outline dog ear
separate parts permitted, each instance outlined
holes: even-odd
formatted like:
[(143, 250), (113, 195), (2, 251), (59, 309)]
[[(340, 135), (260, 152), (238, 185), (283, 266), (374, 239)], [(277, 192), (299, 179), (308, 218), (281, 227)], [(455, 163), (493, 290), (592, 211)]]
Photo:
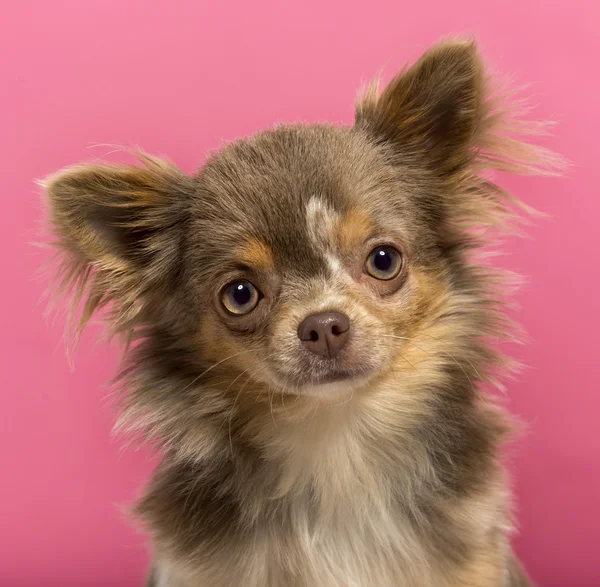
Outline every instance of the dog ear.
[(451, 174), (469, 162), (482, 114), (484, 82), (483, 67), (473, 42), (454, 40), (439, 43), (425, 53), (413, 66), (397, 75), (379, 96), (376, 85), (369, 88), (356, 107), (356, 126), (365, 129), (378, 140), (391, 143), (397, 152), (408, 161), (426, 162), (440, 175)]
[(117, 329), (134, 316), (145, 294), (167, 288), (174, 274), (181, 251), (183, 231), (193, 187), (192, 180), (171, 164), (142, 154), (143, 166), (97, 165), (84, 165), (66, 169), (50, 177), (43, 183), (48, 199), (50, 220), (60, 257), (59, 278), (64, 289), (75, 292), (76, 305), (84, 298), (84, 306), (81, 317), (82, 326), (96, 309), (112, 302)]

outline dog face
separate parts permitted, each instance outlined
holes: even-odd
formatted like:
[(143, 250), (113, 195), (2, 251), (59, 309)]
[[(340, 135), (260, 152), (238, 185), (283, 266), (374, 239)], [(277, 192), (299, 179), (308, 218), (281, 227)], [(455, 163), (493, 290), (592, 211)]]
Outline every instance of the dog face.
[[(481, 63), (471, 43), (445, 42), (431, 49), (414, 66), (398, 75), (380, 95), (372, 86), (357, 104), (355, 125), (349, 129), (324, 125), (280, 127), (234, 143), (210, 159), (198, 174), (190, 178), (170, 164), (143, 155), (143, 167), (83, 166), (61, 172), (47, 181), (51, 220), (63, 255), (59, 273), (64, 285), (83, 299), (82, 324), (99, 308), (106, 306), (114, 332), (132, 333), (143, 341), (127, 376), (139, 382), (133, 399), (160, 418), (176, 403), (182, 419), (205, 403), (222, 410), (232, 399), (275, 389), (285, 395), (325, 397), (372, 386), (373, 381), (410, 380), (424, 388), (443, 378), (443, 371), (460, 369), (468, 380), (482, 378), (495, 356), (485, 345), (472, 342), (498, 333), (502, 319), (494, 309), (488, 273), (470, 261), (469, 252), (482, 244), (473, 230), (500, 222), (505, 214), (502, 190), (480, 173), (486, 168), (528, 172), (542, 152), (503, 136), (501, 111), (487, 93)], [(453, 353), (461, 354), (460, 363), (447, 357)]]
[(319, 126), (280, 128), (232, 145), (208, 163), (197, 179), (199, 211), (189, 226), (191, 272), (204, 309), (200, 331), (204, 348), (216, 344), (261, 382), (296, 393), (321, 393), (338, 388), (348, 389), (381, 374), (393, 364), (400, 340), (392, 336), (412, 336), (424, 314), (434, 305), (442, 290), (431, 292), (435, 268), (441, 268), (432, 225), (418, 207), (417, 178), (393, 164), (390, 151), (372, 141), (363, 130)]

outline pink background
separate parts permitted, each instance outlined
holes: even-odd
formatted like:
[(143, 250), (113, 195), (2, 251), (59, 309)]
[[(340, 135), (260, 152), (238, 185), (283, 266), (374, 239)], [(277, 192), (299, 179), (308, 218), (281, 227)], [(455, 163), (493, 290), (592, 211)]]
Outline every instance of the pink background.
[(520, 318), (531, 336), (531, 343), (514, 351), (530, 367), (509, 389), (509, 405), (531, 425), (528, 434), (513, 450), (513, 465), (522, 532), (515, 546), (540, 585), (563, 587), (600, 586), (600, 561), (599, 372), (599, 212), (598, 111), (599, 7), (590, 0), (559, 2), (537, 0), (350, 3), (346, 1), (181, 2), (24, 0), (4, 4), (0, 48), (0, 154), (2, 162), (2, 229), (0, 233), (0, 366), (0, 587), (129, 587), (141, 584), (146, 558), (143, 537), (131, 529), (118, 507), (132, 500), (153, 465), (149, 453), (125, 450), (109, 437), (113, 415), (106, 403), (106, 383), (116, 367), (116, 350), (93, 344), (99, 328), (87, 331), (70, 372), (61, 338), (62, 324), (45, 321), (40, 298), (46, 284), (33, 276), (45, 256), (31, 246), (41, 215), (40, 197), (33, 181), (69, 163), (96, 157), (116, 158), (107, 144), (138, 145), (152, 153), (168, 155), (189, 172), (199, 165), (210, 148), (280, 121), (326, 121), (350, 123), (355, 90), (384, 66), (388, 75), (444, 34), (477, 34), (484, 53), (499, 70), (513, 73), (518, 82), (531, 82), (539, 116), (559, 121), (555, 134), (546, 144), (563, 152), (574, 164), (567, 178), (558, 180), (516, 179), (509, 182), (527, 201), (553, 216), (532, 226), (530, 240), (512, 240), (503, 263), (529, 277), (530, 283), (520, 294)]

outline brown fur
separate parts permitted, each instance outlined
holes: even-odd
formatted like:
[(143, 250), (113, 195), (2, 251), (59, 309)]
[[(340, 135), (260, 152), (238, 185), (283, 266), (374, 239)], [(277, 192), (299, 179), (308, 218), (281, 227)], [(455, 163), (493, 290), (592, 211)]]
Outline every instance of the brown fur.
[(274, 266), (273, 253), (268, 245), (256, 239), (250, 239), (240, 247), (237, 253), (239, 261), (255, 270), (269, 270)]
[(352, 252), (357, 247), (361, 247), (363, 243), (367, 241), (373, 229), (371, 219), (364, 209), (350, 209), (340, 221), (337, 228), (339, 245), (342, 252), (347, 254)]
[[(159, 587), (228, 587), (232, 585), (284, 587), (459, 587), (515, 587), (529, 584), (510, 550), (510, 498), (498, 451), (509, 429), (504, 415), (480, 390), (482, 382), (495, 382), (508, 363), (488, 342), (510, 336), (510, 325), (501, 313), (502, 279), (494, 269), (477, 262), (474, 255), (510, 217), (510, 197), (483, 172), (490, 169), (526, 173), (552, 171), (558, 160), (514, 136), (536, 128), (510, 121), (500, 95), (491, 90), (472, 42), (441, 42), (379, 93), (373, 85), (358, 102), (353, 129), (323, 125), (279, 127), (225, 147), (195, 177), (187, 177), (172, 165), (143, 155), (143, 167), (84, 166), (61, 172), (47, 181), (51, 220), (60, 252), (58, 274), (65, 291), (74, 291), (80, 329), (95, 311), (106, 309), (111, 332), (126, 335), (130, 343), (119, 379), (122, 412), (118, 427), (156, 442), (164, 456), (135, 513), (151, 532), (156, 562), (149, 584)], [(339, 357), (324, 360), (301, 348), (296, 331), (304, 316), (326, 310), (344, 311), (351, 320), (351, 338)], [(257, 308), (245, 316), (231, 316), (218, 301), (225, 284), (241, 279), (251, 281), (263, 294)], [(376, 281), (363, 270), (370, 251), (385, 244), (402, 252), (402, 270), (394, 279)], [(345, 380), (324, 384), (326, 375), (343, 372)]]

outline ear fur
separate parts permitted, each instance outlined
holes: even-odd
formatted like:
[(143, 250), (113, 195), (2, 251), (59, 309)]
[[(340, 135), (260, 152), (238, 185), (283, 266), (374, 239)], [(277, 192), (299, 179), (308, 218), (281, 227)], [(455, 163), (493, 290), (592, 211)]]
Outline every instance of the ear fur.
[(520, 173), (546, 173), (562, 166), (561, 160), (548, 151), (526, 144), (508, 136), (510, 133), (525, 134), (539, 133), (542, 125), (509, 120), (510, 108), (501, 92), (492, 93), (482, 62), (473, 41), (457, 39), (440, 42), (427, 51), (413, 66), (399, 73), (379, 95), (376, 83), (370, 86), (356, 105), (356, 126), (365, 130), (379, 141), (390, 144), (404, 161), (419, 165), (427, 165), (441, 178), (453, 177), (475, 161), (487, 167)]
[(377, 86), (372, 86), (356, 106), (356, 125), (367, 127), (373, 134), (391, 142), (408, 157), (422, 157), (426, 155), (431, 164), (443, 175), (451, 172), (467, 162), (469, 154), (481, 116), (484, 78), (482, 64), (472, 41), (448, 41), (437, 44), (429, 50), (410, 68), (399, 73), (377, 97)]
[(411, 67), (399, 73), (380, 94), (376, 83), (371, 85), (357, 102), (355, 129), (366, 133), (372, 140), (387, 147), (394, 161), (418, 170), (430, 171), (432, 193), (444, 193), (443, 202), (435, 197), (421, 204), (435, 211), (435, 219), (443, 221), (443, 237), (452, 239), (470, 229), (492, 226), (507, 228), (513, 225), (514, 213), (506, 203), (512, 203), (529, 212), (533, 211), (493, 182), (486, 171), (494, 170), (525, 175), (558, 175), (567, 167), (564, 159), (545, 148), (526, 142), (530, 136), (544, 134), (546, 124), (514, 118), (519, 108), (523, 111), (523, 104), (513, 100), (515, 94), (492, 86), (472, 40), (445, 40), (432, 47)]
[(186, 221), (190, 194), (193, 190), (192, 180), (170, 163), (145, 155), (139, 155), (144, 166), (98, 165), (82, 165), (66, 169), (48, 178), (43, 184), (48, 200), (51, 229), (56, 238), (54, 244), (58, 250), (58, 277), (63, 293), (74, 293), (75, 310), (82, 303), (78, 333), (96, 310), (110, 303), (114, 331), (122, 331), (130, 328), (150, 292), (164, 291), (171, 284), (183, 244), (183, 225)]

